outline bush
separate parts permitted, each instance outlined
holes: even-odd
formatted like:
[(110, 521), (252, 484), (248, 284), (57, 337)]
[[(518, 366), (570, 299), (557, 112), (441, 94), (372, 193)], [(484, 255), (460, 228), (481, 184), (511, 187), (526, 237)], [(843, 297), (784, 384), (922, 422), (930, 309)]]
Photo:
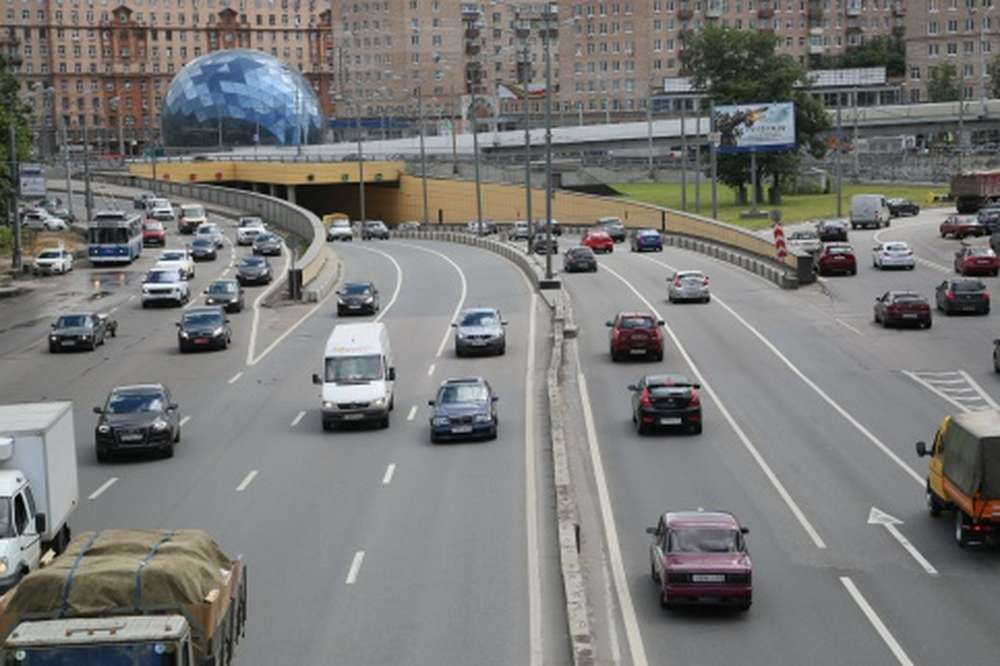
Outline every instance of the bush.
[(7, 226), (0, 226), (0, 253), (8, 253), (12, 251), (13, 243), (13, 234), (11, 229)]

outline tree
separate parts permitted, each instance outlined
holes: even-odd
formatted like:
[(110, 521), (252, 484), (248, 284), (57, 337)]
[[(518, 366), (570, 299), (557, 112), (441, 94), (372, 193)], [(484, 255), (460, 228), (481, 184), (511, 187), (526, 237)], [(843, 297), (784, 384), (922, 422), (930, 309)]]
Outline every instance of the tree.
[(930, 78), (927, 85), (928, 97), (931, 102), (937, 102), (958, 101), (960, 93), (960, 83), (958, 79), (957, 69), (954, 64), (949, 63), (929, 69)]
[[(806, 70), (793, 56), (777, 53), (778, 40), (773, 34), (712, 26), (688, 35), (684, 44), (683, 63), (696, 89), (705, 91), (715, 104), (744, 104), (758, 102), (793, 101), (795, 106), (796, 140), (800, 147), (816, 155), (825, 155), (826, 147), (820, 134), (830, 128), (829, 117), (820, 101), (795, 85), (805, 81)], [(779, 192), (782, 181), (795, 177), (801, 160), (801, 153), (789, 151), (780, 153), (763, 153), (757, 156), (759, 184), (767, 174), (773, 178), (773, 192)], [(749, 172), (750, 156), (743, 154), (719, 155), (718, 170), (720, 180), (743, 193), (750, 178)]]
[(0, 223), (6, 223), (9, 218), (9, 207), (13, 181), (10, 171), (11, 163), (9, 132), (10, 124), (14, 124), (16, 134), (15, 139), (15, 150), (19, 161), (26, 159), (30, 153), (30, 135), (28, 129), (27, 108), (19, 97), (20, 87), (12, 72), (9, 59), (0, 53), (0, 208), (3, 212), (3, 217)]
[(844, 53), (836, 56), (824, 58), (822, 62), (823, 67), (835, 69), (840, 68), (859, 68), (884, 66), (889, 77), (900, 77), (905, 75), (905, 43), (901, 34), (878, 36), (867, 40), (859, 46), (850, 48)]
[(988, 65), (987, 70), (989, 78), (989, 88), (988, 90), (990, 98), (1000, 98), (1000, 53), (993, 56)]

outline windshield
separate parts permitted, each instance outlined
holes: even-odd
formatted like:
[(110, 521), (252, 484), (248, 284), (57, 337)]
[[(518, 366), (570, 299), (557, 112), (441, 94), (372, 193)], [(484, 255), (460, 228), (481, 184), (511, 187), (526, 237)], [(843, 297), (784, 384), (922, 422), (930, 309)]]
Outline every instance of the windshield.
[(492, 312), (472, 312), (465, 315), (462, 319), (460, 325), (464, 327), (466, 326), (471, 327), (478, 326), (482, 327), (489, 326), (496, 326), (500, 323), (496, 314)]
[(221, 326), (223, 322), (222, 316), (215, 312), (189, 312), (184, 315), (182, 324), (186, 327), (200, 327)]
[(200, 226), (196, 231), (197, 234), (204, 235), (208, 235), (216, 233), (216, 228), (212, 225), (206, 225), (204, 226)]
[(192, 243), (192, 247), (214, 247), (213, 242), (209, 239), (195, 239)]
[(593, 252), (588, 248), (572, 248), (566, 253), (573, 257), (587, 257), (592, 256)]
[(817, 239), (817, 235), (813, 232), (802, 231), (798, 231), (791, 234), (790, 238), (797, 240), (813, 240)]
[(973, 247), (968, 249), (968, 254), (972, 256), (990, 256), (994, 254), (993, 249), (986, 247)]
[(138, 644), (84, 645), (68, 645), (55, 647), (18, 649), (7, 663), (31, 666), (174, 666), (178, 664), (176, 646), (166, 643), (143, 643)]
[(179, 273), (172, 271), (151, 271), (146, 277), (145, 282), (150, 283), (171, 283), (180, 282), (181, 280)]
[(60, 257), (61, 255), (60, 251), (56, 250), (50, 251), (45, 251), (39, 254), (39, 258), (44, 259), (55, 259)]
[(489, 398), (489, 392), (485, 385), (477, 384), (456, 384), (443, 387), (439, 393), (437, 401), (438, 404), (470, 403), (481, 402), (486, 402)]
[(12, 538), (14, 535), (13, 525), (11, 519), (11, 497), (0, 497), (0, 538)]
[(258, 218), (241, 218), (239, 226), (241, 227), (258, 226), (262, 224), (262, 220)]
[(325, 382), (339, 382), (348, 383), (380, 380), (383, 376), (381, 359), (379, 355), (369, 355), (326, 358), (325, 367)]
[(732, 553), (739, 552), (739, 534), (736, 530), (725, 528), (684, 528), (672, 529), (669, 534), (668, 552), (675, 553)]
[(181, 251), (174, 251), (170, 252), (162, 252), (158, 260), (163, 261), (180, 261), (185, 259), (185, 253)]
[(351, 225), (349, 220), (334, 220), (332, 223), (332, 227), (339, 228), (344, 228), (349, 229)]
[(651, 328), (655, 326), (652, 318), (643, 316), (639, 316), (637, 317), (623, 317), (620, 322), (619, 326), (623, 329), (628, 329)]
[(217, 282), (211, 284), (208, 289), (208, 292), (214, 294), (227, 294), (236, 292), (236, 287), (235, 283), (229, 282)]
[(164, 407), (161, 394), (155, 393), (116, 393), (110, 397), (107, 405), (106, 412), (110, 414), (121, 414), (139, 412), (155, 412), (162, 411)]
[(262, 267), (265, 263), (262, 258), (254, 257), (247, 257), (242, 259), (240, 265), (241, 267), (250, 268), (255, 268)]
[(890, 252), (897, 252), (904, 251), (908, 250), (908, 246), (904, 243), (889, 243), (884, 245), (884, 250)]
[(163, 225), (159, 222), (146, 222), (144, 226), (145, 229), (150, 230), (159, 231), (164, 229)]
[(986, 288), (985, 284), (979, 281), (963, 281), (959, 282), (957, 281), (952, 283), (952, 290), (958, 292), (975, 292), (984, 291)]
[(851, 253), (851, 248), (840, 246), (836, 246), (832, 247), (827, 247), (827, 254), (847, 254)]
[(86, 327), (90, 327), (90, 318), (85, 315), (67, 315), (59, 318), (56, 323), (56, 328), (65, 328)]
[(129, 239), (129, 233), (127, 229), (123, 228), (91, 227), (87, 229), (88, 242), (92, 244), (120, 244), (127, 243)]
[(182, 206), (182, 212), (185, 217), (204, 217), (204, 209), (200, 206), (195, 205), (193, 206)]
[(902, 294), (894, 297), (893, 300), (894, 303), (918, 303), (923, 302), (923, 298), (921, 296), (914, 294)]
[(371, 289), (369, 285), (361, 284), (346, 284), (342, 290), (343, 295), (366, 295)]

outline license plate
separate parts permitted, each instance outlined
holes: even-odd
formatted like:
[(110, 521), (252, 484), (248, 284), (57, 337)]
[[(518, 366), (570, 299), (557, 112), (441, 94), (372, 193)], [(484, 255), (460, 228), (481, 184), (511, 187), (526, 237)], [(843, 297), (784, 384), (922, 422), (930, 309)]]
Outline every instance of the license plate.
[(482, 340), (470, 340), (469, 344), (473, 346), (485, 346), (486, 342)]
[(362, 414), (348, 414), (343, 416), (343, 419), (353, 421), (362, 419), (364, 415)]
[(638, 355), (645, 354), (647, 350), (643, 349), (631, 349), (629, 354)]
[(72, 340), (62, 340), (60, 344), (67, 347), (70, 346), (75, 346), (76, 342)]
[(962, 309), (966, 311), (972, 311), (976, 309), (977, 308), (973, 305), (967, 305), (962, 307)]
[(692, 582), (701, 583), (717, 583), (725, 581), (725, 576), (721, 574), (693, 574), (691, 578)]
[(208, 339), (203, 338), (199, 338), (194, 340), (195, 345), (196, 344), (206, 344), (209, 342)]
[(144, 438), (142, 434), (125, 434), (120, 437), (123, 442), (131, 442), (140, 441)]
[(913, 319), (917, 318), (918, 315), (913, 313), (906, 313), (901, 316), (905, 319)]
[(471, 433), (473, 429), (472, 426), (467, 425), (463, 426), (455, 426), (451, 428), (452, 434), (466, 434)]
[(679, 417), (665, 417), (660, 419), (660, 425), (678, 425), (682, 423), (682, 419)]
[(362, 307), (359, 305), (349, 305), (349, 309), (356, 310), (358, 310)]

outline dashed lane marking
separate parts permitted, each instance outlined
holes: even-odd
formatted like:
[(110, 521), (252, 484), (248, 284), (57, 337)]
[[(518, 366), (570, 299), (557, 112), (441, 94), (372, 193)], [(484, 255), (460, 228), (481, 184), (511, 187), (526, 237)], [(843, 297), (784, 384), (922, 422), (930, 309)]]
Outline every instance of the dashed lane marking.
[(306, 413), (305, 411), (300, 411), (291, 422), (290, 427), (294, 428), (299, 424)]
[(180, 421), (179, 425), (183, 427), (185, 425), (190, 421), (191, 417), (190, 415), (185, 415)]
[(413, 405), (410, 410), (407, 417), (407, 421), (412, 421), (415, 417), (419, 408), (415, 405)]
[(884, 623), (859, 590), (850, 577), (840, 577), (841, 582), (847, 591), (892, 653), (901, 666), (913, 666), (913, 662), (908, 656)]
[(243, 371), (241, 371), (236, 373), (233, 377), (228, 380), (228, 384), (232, 385), (233, 384), (239, 380), (243, 375)]
[(429, 376), (433, 375), (436, 367), (436, 364), (432, 363), (429, 367), (427, 373), (428, 377)]
[(356, 582), (365, 556), (365, 551), (358, 551), (354, 556), (346, 579), (344, 584), (352, 585)]
[(391, 483), (396, 467), (395, 462), (388, 465), (385, 473), (382, 480), (382, 485), (388, 485)]
[(251, 484), (258, 474), (258, 470), (253, 470), (248, 473), (237, 487), (235, 492), (241, 492), (245, 491), (247, 487)]
[(119, 480), (118, 477), (112, 477), (93, 492), (87, 498), (91, 500), (96, 500), (100, 496)]

